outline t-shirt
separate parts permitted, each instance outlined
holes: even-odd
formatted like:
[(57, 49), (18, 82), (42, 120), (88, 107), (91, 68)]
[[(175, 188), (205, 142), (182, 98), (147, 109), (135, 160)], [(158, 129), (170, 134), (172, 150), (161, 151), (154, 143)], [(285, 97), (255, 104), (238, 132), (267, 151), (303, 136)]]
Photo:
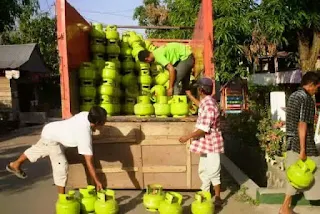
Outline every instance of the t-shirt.
[(160, 64), (164, 67), (168, 65), (170, 63), (173, 65), (179, 61), (182, 61), (187, 59), (192, 53), (191, 49), (189, 46), (178, 43), (168, 43), (168, 44), (161, 46), (152, 52), (155, 58), (155, 61)]
[(92, 148), (92, 133), (90, 123), (88, 119), (88, 112), (81, 112), (68, 119), (61, 121), (52, 122), (45, 125), (42, 131), (41, 136), (43, 138), (51, 141), (58, 142), (66, 147), (78, 147), (78, 153), (84, 155), (93, 155)]
[(286, 127), (287, 141), (289, 149), (297, 153), (300, 153), (300, 144), (298, 132), (298, 125), (299, 121), (307, 123), (306, 144), (306, 156), (318, 156), (318, 152), (314, 140), (314, 125), (315, 107), (315, 103), (312, 97), (303, 89), (299, 89), (291, 95), (288, 99), (286, 111)]

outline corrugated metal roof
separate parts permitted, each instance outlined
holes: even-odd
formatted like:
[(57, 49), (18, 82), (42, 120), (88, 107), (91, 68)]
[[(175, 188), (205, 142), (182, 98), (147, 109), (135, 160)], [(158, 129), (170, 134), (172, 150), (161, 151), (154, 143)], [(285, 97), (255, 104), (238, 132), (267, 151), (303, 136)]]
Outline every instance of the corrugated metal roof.
[(49, 71), (44, 62), (39, 49), (38, 45), (34, 43), (29, 43), (31, 44), (8, 45), (0, 45), (0, 69), (16, 69), (21, 71), (40, 72), (40, 73), (45, 72), (49, 72)]

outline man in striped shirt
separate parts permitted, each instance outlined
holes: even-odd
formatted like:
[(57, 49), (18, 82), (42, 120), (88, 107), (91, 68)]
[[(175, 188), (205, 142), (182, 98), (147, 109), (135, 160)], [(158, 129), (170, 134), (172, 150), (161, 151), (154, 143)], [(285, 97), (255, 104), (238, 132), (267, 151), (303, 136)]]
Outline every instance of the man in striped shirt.
[[(304, 161), (307, 157), (316, 162), (318, 168), (314, 174), (315, 180), (313, 186), (303, 191), (304, 195), (307, 200), (320, 200), (320, 173), (319, 169), (320, 165), (320, 158), (314, 140), (314, 129), (315, 107), (315, 103), (312, 96), (316, 94), (319, 84), (319, 77), (317, 73), (313, 72), (307, 72), (302, 78), (301, 84), (302, 88), (293, 93), (288, 99), (286, 111), (286, 126), (287, 144), (288, 148), (286, 160), (286, 166), (288, 167), (300, 159)], [(281, 214), (291, 214), (295, 212), (290, 208), (292, 197), (298, 191), (288, 182), (286, 188), (286, 196), (282, 206), (279, 212)]]
[(212, 96), (213, 82), (210, 78), (202, 78), (197, 83), (198, 91), (200, 95), (200, 101), (193, 97), (190, 91), (185, 91), (190, 100), (199, 106), (198, 117), (196, 124), (195, 131), (179, 139), (180, 143), (184, 143), (193, 138), (193, 140), (189, 148), (191, 152), (196, 153), (200, 155), (199, 168), (198, 170), (199, 176), (202, 182), (201, 190), (210, 192), (211, 183), (214, 187), (215, 193), (215, 202), (216, 206), (222, 206), (222, 201), (220, 197), (220, 172), (221, 168), (220, 163), (220, 154), (224, 152), (224, 145), (222, 135), (220, 129), (220, 124), (219, 119), (220, 113), (218, 104)]

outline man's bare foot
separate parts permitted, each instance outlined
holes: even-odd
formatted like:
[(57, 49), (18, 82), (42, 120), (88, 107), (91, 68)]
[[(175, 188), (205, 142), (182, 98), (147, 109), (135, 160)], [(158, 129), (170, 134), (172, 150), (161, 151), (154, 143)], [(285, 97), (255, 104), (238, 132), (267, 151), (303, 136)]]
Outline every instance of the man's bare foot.
[(299, 214), (295, 212), (294, 213), (293, 209), (289, 208), (288, 209), (280, 208), (279, 213), (280, 214)]

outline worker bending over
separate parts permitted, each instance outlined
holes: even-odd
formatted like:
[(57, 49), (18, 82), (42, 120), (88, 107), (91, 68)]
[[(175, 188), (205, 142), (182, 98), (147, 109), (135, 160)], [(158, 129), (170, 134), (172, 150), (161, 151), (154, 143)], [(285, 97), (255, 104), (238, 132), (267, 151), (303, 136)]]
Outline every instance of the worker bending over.
[[(169, 78), (169, 86), (167, 90), (167, 94), (168, 96), (184, 94), (186, 90), (189, 90), (190, 77), (195, 60), (190, 47), (179, 43), (168, 43), (168, 44), (161, 46), (153, 51), (151, 52), (147, 50), (140, 51), (138, 55), (139, 61), (144, 62), (150, 63), (155, 62), (161, 65), (166, 68), (169, 72), (170, 77)], [(179, 85), (180, 81), (182, 85), (180, 89)]]

